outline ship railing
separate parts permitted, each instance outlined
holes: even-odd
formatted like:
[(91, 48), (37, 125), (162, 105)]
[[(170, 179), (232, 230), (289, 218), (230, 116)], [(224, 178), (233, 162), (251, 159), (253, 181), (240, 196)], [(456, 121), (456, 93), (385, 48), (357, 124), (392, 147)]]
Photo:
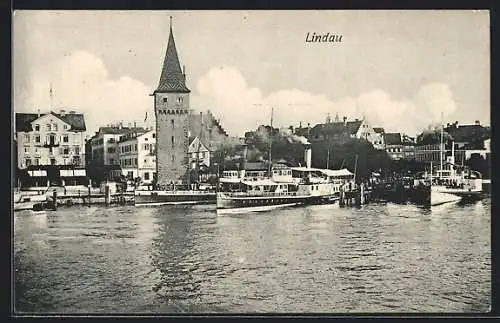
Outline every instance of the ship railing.
[(275, 197), (294, 196), (298, 196), (297, 192), (220, 192), (223, 194), (230, 197)]
[(186, 191), (179, 190), (175, 190), (157, 191), (153, 190), (151, 191), (147, 191), (135, 190), (135, 195), (154, 195), (154, 193), (163, 192), (161, 193), (165, 192), (172, 195), (203, 195), (209, 193), (215, 193), (215, 191), (213, 190), (196, 191), (192, 190), (184, 190)]

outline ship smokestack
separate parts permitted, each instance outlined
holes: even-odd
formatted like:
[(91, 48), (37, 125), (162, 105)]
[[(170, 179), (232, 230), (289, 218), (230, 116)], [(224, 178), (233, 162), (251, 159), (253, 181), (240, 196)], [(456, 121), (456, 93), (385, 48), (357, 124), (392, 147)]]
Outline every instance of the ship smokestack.
[(304, 154), (304, 158), (305, 164), (307, 168), (311, 168), (311, 164), (312, 154), (311, 146), (310, 144), (306, 144), (304, 145), (305, 149)]

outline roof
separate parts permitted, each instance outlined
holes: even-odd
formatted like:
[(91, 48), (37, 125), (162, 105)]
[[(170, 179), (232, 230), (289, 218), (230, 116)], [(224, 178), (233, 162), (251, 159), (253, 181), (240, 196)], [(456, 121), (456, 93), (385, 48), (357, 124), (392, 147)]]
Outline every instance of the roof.
[(149, 131), (141, 127), (100, 127), (98, 133), (103, 134), (125, 134), (129, 133), (134, 132), (142, 134), (147, 132)]
[(356, 121), (349, 121), (345, 123), (343, 122), (334, 122), (322, 124), (318, 124), (311, 129), (312, 134), (324, 133), (333, 134), (347, 134), (351, 135), (357, 133), (363, 121), (358, 120)]
[(190, 141), (188, 152), (191, 153), (198, 151), (198, 149), (202, 150), (207, 151), (209, 150), (205, 144), (198, 138), (200, 137), (195, 137), (194, 139)]
[(120, 133), (118, 134), (123, 134), (122, 138), (121, 136), (118, 142), (120, 143), (136, 139), (138, 137), (144, 135), (149, 132), (151, 132), (154, 130), (146, 130), (142, 128), (127, 128), (125, 132), (124, 133)]
[(382, 133), (386, 132), (383, 130), (385, 129), (380, 127), (376, 127), (372, 129), (374, 130), (374, 132), (378, 133)]
[(86, 127), (84, 117), (84, 115), (79, 113), (67, 113), (63, 115), (52, 112), (42, 114), (34, 113), (16, 113), (16, 132), (28, 132), (33, 130), (31, 123), (39, 118), (44, 116), (48, 114), (52, 114), (65, 122), (71, 126), (70, 130), (75, 131), (85, 131)]
[(386, 145), (401, 145), (402, 143), (401, 138), (401, 134), (399, 133), (385, 133), (384, 136), (384, 140)]
[(342, 169), (336, 170), (325, 169), (321, 171), (325, 174), (325, 175), (334, 177), (339, 176), (350, 176), (355, 175), (347, 169), (345, 168)]
[(486, 139), (490, 137), (490, 133), (488, 129), (480, 125), (453, 125), (443, 129), (452, 136), (455, 141), (460, 142), (468, 142), (476, 140), (482, 140)]
[(264, 164), (266, 163), (258, 162), (249, 162), (245, 163), (245, 170), (249, 171), (264, 170), (268, 170), (268, 165)]
[(316, 168), (300, 167), (292, 167), (290, 168), (294, 171), (309, 172), (321, 172), (324, 170)]
[(182, 72), (178, 56), (173, 35), (172, 29), (170, 26), (170, 32), (165, 56), (162, 70), (158, 86), (155, 92), (164, 93), (174, 92), (175, 93), (190, 93), (190, 91), (187, 87), (185, 83), (185, 76)]

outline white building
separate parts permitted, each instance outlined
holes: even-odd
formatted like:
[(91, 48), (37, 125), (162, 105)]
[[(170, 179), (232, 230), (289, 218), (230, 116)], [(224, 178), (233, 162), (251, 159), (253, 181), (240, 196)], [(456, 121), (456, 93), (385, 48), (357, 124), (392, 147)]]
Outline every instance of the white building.
[(119, 126), (100, 127), (98, 132), (91, 138), (92, 156), (92, 161), (98, 165), (120, 165), (120, 157), (118, 143), (123, 136), (131, 133), (136, 134), (147, 132), (144, 128), (138, 127), (140, 128), (134, 127), (132, 128)]
[(155, 131), (151, 130), (150, 131), (137, 133), (131, 132), (122, 136), (118, 143), (119, 163), (122, 169), (122, 174), (129, 179), (133, 179), (140, 177), (144, 184), (151, 184), (156, 172), (156, 135)]
[(195, 137), (190, 144), (188, 150), (190, 158), (191, 169), (196, 169), (197, 162), (199, 162), (200, 167), (204, 166), (208, 168), (210, 165), (211, 156), (210, 151), (205, 144), (203, 144), (199, 137)]
[(17, 166), (22, 169), (32, 166), (57, 165), (71, 165), (77, 168), (83, 168), (85, 165), (85, 139), (84, 134), (86, 130), (84, 115), (73, 111), (66, 113), (63, 109), (59, 113), (50, 112), (45, 114), (35, 113), (16, 113), (15, 131), (17, 142)]

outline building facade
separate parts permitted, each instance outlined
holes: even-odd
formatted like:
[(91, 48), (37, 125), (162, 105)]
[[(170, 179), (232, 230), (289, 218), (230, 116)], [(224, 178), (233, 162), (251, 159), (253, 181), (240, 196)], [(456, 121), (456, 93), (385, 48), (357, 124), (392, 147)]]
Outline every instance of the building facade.
[(411, 138), (404, 134), (398, 133), (384, 133), (384, 137), (385, 149), (390, 158), (394, 160), (402, 160), (400, 159), (410, 160), (415, 159), (415, 143), (413, 138)]
[(384, 149), (384, 142), (381, 134), (376, 132), (370, 123), (365, 118), (361, 119), (356, 119), (353, 121), (348, 121), (346, 117), (341, 120), (340, 121), (337, 115), (332, 122), (329, 118), (327, 123), (322, 124), (318, 124), (311, 128), (302, 128), (302, 126), (294, 130), (295, 135), (304, 136), (311, 142), (331, 141), (341, 143), (353, 138), (366, 140), (372, 144), (377, 149)]
[(206, 168), (210, 167), (211, 163), (211, 152), (205, 144), (197, 136), (191, 143), (188, 150), (191, 169), (196, 169), (198, 165), (201, 167), (206, 167)]
[(171, 183), (180, 184), (188, 184), (189, 178), (188, 174), (189, 168), (188, 156), (189, 136), (188, 126), (190, 110), (190, 91), (186, 85), (186, 74), (181, 69), (171, 25), (170, 32), (164, 61), (158, 86), (153, 93), (154, 99), (154, 107), (156, 119), (156, 128), (157, 138), (156, 143), (157, 161), (156, 165), (157, 169), (157, 184), (161, 187), (165, 187)]
[(118, 144), (122, 137), (128, 134), (141, 134), (146, 132), (146, 129), (139, 127), (130, 128), (119, 125), (117, 126), (100, 127), (99, 130), (91, 139), (92, 161), (97, 165), (105, 166), (112, 165), (120, 165), (119, 156), (120, 156)]
[(144, 133), (137, 134), (135, 133), (130, 133), (123, 136), (118, 143), (119, 159), (119, 163), (122, 169), (122, 173), (127, 179), (131, 180), (139, 177), (144, 184), (152, 184), (156, 173), (156, 136), (155, 131), (151, 130)]
[(50, 112), (44, 114), (16, 113), (16, 130), (15, 128), (17, 143), (17, 164), (18, 168), (23, 169), (33, 166), (45, 166), (49, 165), (58, 166), (72, 166), (75, 168), (85, 168), (85, 139), (84, 134), (86, 130), (84, 115), (73, 111), (66, 112), (62, 109), (59, 113)]

